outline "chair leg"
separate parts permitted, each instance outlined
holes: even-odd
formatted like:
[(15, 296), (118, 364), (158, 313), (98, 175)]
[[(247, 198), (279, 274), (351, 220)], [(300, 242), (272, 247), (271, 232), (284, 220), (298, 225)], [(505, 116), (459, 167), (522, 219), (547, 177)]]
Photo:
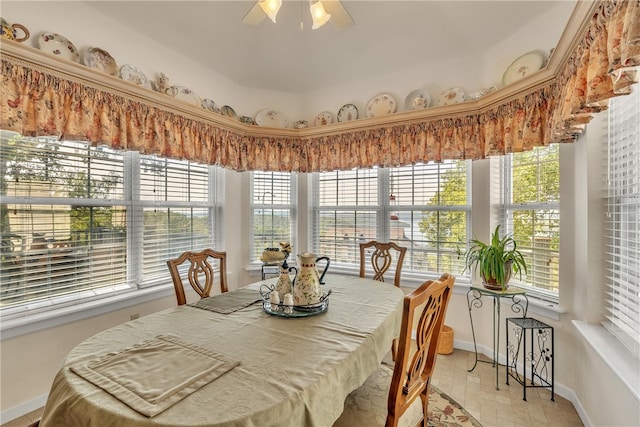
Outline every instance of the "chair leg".
[(385, 425), (385, 427), (397, 427), (398, 425), (399, 417), (397, 417), (393, 414), (388, 413)]
[(396, 360), (397, 343), (397, 339), (393, 339), (391, 351), (392, 357), (392, 361), (395, 362)]
[(420, 395), (420, 396), (422, 403), (422, 409), (423, 413), (422, 422), (418, 424), (422, 427), (428, 427), (428, 393), (429, 387), (427, 387)]

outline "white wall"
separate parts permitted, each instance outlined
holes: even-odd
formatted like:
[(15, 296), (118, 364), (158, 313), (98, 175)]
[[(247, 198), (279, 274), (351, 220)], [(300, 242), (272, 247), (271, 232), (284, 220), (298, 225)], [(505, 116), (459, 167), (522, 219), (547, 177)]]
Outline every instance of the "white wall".
[[(446, 87), (461, 86), (468, 90), (500, 82), (504, 70), (516, 56), (535, 48), (545, 50), (553, 46), (558, 39), (573, 2), (563, 2), (543, 18), (550, 29), (544, 34), (530, 34), (531, 28), (521, 28), (522, 33), (502, 43), (482, 57), (460, 58), (435, 66), (415, 67), (388, 75), (366, 78), (355, 84), (334, 86), (310, 93), (294, 95), (243, 88), (191, 60), (156, 43), (76, 2), (2, 2), (2, 16), (24, 24), (36, 35), (41, 31), (55, 31), (68, 37), (80, 48), (98, 45), (116, 56), (119, 64), (134, 63), (151, 77), (160, 69), (170, 77), (172, 83), (188, 86), (204, 97), (211, 96), (219, 105), (230, 104), (241, 114), (251, 115), (264, 107), (277, 107), (291, 118), (311, 118), (322, 110), (337, 111), (344, 103), (353, 102), (362, 110), (371, 97), (380, 92), (392, 92), (402, 107), (407, 93), (416, 88), (428, 89), (433, 98)], [(562, 222), (561, 269), (561, 303), (568, 311), (557, 320), (539, 314), (535, 316), (556, 328), (556, 384), (560, 393), (573, 400), (586, 424), (624, 426), (638, 424), (638, 401), (570, 324), (574, 320), (597, 321), (601, 293), (598, 245), (587, 244), (599, 241), (597, 175), (597, 154), (586, 151), (597, 142), (582, 137), (577, 143), (561, 148), (561, 214)], [(176, 304), (173, 296), (1, 341), (1, 379), (0, 397), (3, 422), (43, 405), (45, 396), (66, 353), (84, 339), (109, 327), (128, 320), (132, 313), (147, 314)], [(229, 280), (232, 288), (258, 279), (245, 270), (249, 252), (248, 208), (249, 204), (248, 172), (226, 171), (225, 198), (221, 248), (229, 252)], [(488, 235), (491, 204), (484, 197), (491, 176), (490, 159), (474, 162), (474, 235)], [(457, 293), (453, 296), (446, 322), (454, 328), (457, 347), (471, 348), (471, 336), (465, 295)], [(478, 342), (485, 349), (491, 348), (491, 313), (488, 303), (474, 315)], [(299, 188), (300, 209), (299, 240), (301, 248), (307, 247), (306, 206), (306, 176), (301, 176)], [(515, 44), (526, 35), (529, 45)]]

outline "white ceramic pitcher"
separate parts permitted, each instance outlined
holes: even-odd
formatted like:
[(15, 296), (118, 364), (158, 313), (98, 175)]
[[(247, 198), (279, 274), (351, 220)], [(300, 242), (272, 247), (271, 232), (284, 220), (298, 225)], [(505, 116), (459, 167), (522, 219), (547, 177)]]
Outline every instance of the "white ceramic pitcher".
[[(321, 286), (323, 278), (329, 266), (330, 261), (328, 257), (318, 257), (312, 253), (306, 252), (299, 255), (300, 261), (300, 269), (293, 282), (293, 293), (295, 305), (313, 305), (321, 302), (323, 294)], [(326, 260), (326, 265), (321, 275), (319, 273), (316, 267), (316, 262), (320, 260)]]

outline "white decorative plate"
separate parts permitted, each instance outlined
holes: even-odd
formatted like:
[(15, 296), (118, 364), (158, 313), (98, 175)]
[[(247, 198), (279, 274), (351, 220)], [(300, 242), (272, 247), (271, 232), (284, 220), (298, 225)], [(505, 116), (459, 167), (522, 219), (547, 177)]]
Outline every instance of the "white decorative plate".
[(204, 109), (217, 113), (220, 113), (220, 109), (214, 101), (210, 99), (206, 98), (202, 100), (202, 104), (201, 104)]
[(443, 106), (455, 104), (460, 103), (465, 101), (466, 97), (464, 90), (460, 88), (449, 88), (441, 93), (438, 100), (438, 105)]
[(240, 122), (245, 124), (248, 125), (256, 125), (256, 123), (253, 118), (252, 118), (248, 116), (240, 116), (239, 118)]
[(257, 125), (266, 127), (277, 128), (286, 128), (288, 125), (288, 118), (281, 112), (273, 110), (267, 109), (263, 109), (256, 114), (255, 121)]
[(105, 50), (95, 47), (91, 47), (86, 50), (83, 56), (83, 61), (84, 65), (109, 75), (116, 76), (118, 75), (118, 67), (114, 58)]
[(355, 120), (358, 118), (358, 111), (357, 107), (353, 104), (344, 104), (340, 109), (337, 115), (338, 122), (345, 122)]
[(124, 80), (136, 85), (141, 86), (148, 89), (151, 89), (151, 85), (150, 82), (144, 73), (136, 67), (128, 64), (124, 65), (120, 68), (120, 77)]
[(333, 118), (331, 112), (327, 111), (324, 111), (316, 116), (314, 122), (314, 126), (321, 126), (330, 124), (333, 122)]
[(390, 94), (382, 93), (375, 96), (367, 103), (366, 110), (366, 117), (370, 118), (373, 117), (377, 117), (391, 114), (395, 112), (397, 107), (396, 100)]
[(237, 114), (233, 108), (227, 105), (224, 105), (221, 109), (221, 114), (228, 117), (238, 120), (238, 118)]
[(544, 56), (541, 52), (533, 51), (525, 54), (516, 59), (507, 69), (504, 74), (502, 81), (505, 86), (523, 78), (541, 69), (545, 60)]
[(38, 48), (41, 50), (69, 61), (80, 62), (80, 56), (76, 47), (65, 37), (55, 33), (42, 33), (38, 39)]
[(405, 110), (411, 110), (422, 109), (426, 108), (430, 105), (431, 101), (430, 95), (425, 91), (421, 89), (416, 89), (409, 93), (405, 100)]
[(299, 120), (294, 123), (294, 128), (297, 129), (303, 129), (308, 127), (308, 123), (307, 120)]
[(167, 94), (176, 98), (177, 99), (199, 106), (202, 106), (201, 98), (190, 89), (183, 86), (172, 86), (167, 89)]

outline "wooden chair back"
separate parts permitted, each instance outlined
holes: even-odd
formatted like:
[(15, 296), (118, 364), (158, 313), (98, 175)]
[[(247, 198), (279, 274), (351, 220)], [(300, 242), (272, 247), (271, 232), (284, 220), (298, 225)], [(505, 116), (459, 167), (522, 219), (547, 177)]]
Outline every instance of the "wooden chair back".
[[(428, 399), (431, 379), (438, 353), (438, 344), (440, 335), (444, 322), (446, 312), (453, 288), (455, 277), (448, 274), (443, 274), (438, 281), (427, 281), (404, 298), (403, 316), (395, 363), (389, 391), (386, 426), (397, 426), (400, 418), (419, 395), (422, 401), (422, 421), (419, 425), (427, 427)], [(416, 351), (412, 351), (412, 332), (416, 324)], [(415, 310), (423, 305), (423, 310)]]
[(219, 280), (221, 293), (228, 292), (226, 273), (226, 252), (221, 252), (208, 248), (199, 252), (187, 251), (183, 253), (177, 258), (168, 260), (167, 263), (174, 285), (178, 305), (186, 304), (186, 297), (182, 277), (180, 273), (180, 266), (189, 262), (189, 267), (186, 273), (189, 283), (201, 298), (209, 297), (214, 283), (214, 268), (212, 264), (212, 260), (217, 260), (219, 268)]
[(373, 269), (373, 279), (384, 282), (384, 276), (393, 264), (395, 258), (395, 268), (394, 285), (400, 287), (400, 279), (403, 262), (407, 249), (392, 242), (385, 243), (376, 241), (370, 241), (366, 243), (360, 243), (360, 277), (365, 277), (366, 265), (366, 251), (370, 248), (375, 248), (369, 258), (370, 264)]

